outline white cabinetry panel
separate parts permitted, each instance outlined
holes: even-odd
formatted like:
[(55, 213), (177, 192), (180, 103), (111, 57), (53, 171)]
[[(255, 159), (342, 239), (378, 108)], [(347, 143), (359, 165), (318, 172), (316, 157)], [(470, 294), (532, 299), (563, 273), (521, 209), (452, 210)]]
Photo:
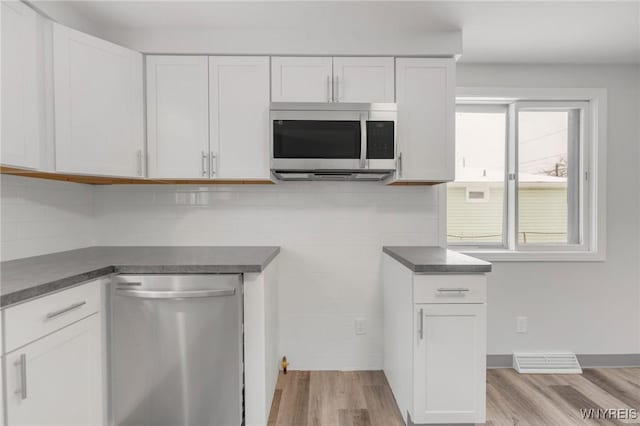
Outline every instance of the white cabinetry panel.
[(56, 168), (58, 172), (132, 177), (143, 176), (143, 87), (142, 54), (133, 51), (55, 23), (53, 31)]
[(415, 58), (397, 58), (396, 63), (396, 82), (398, 113), (398, 128), (397, 132), (399, 161), (396, 179), (400, 181), (435, 182), (450, 181), (454, 179), (455, 137), (455, 59)]
[(271, 57), (271, 64), (271, 100), (275, 102), (332, 102), (332, 57)]
[(147, 129), (149, 178), (185, 179), (208, 178), (209, 133), (208, 58), (203, 56), (149, 56), (146, 61), (147, 67)]
[(9, 425), (73, 425), (82, 426), (103, 424), (103, 413), (102, 336), (100, 314), (96, 314), (64, 328), (6, 355), (7, 403), (7, 417)]
[(415, 304), (415, 312), (418, 323), (414, 350), (414, 401), (413, 422), (418, 423), (483, 423), (485, 415), (486, 339), (486, 306), (482, 304)]
[(39, 121), (37, 91), (38, 83), (37, 57), (38, 51), (38, 24), (36, 12), (22, 2), (16, 1), (2, 1), (0, 5), (1, 10), (2, 68), (2, 108), (1, 161), (3, 165), (26, 168), (37, 168), (39, 164)]
[(211, 177), (225, 179), (269, 179), (269, 57), (241, 57), (221, 56), (223, 57), (209, 57), (210, 119)]
[(334, 102), (355, 102), (374, 103), (395, 102), (394, 58), (390, 57), (333, 57)]

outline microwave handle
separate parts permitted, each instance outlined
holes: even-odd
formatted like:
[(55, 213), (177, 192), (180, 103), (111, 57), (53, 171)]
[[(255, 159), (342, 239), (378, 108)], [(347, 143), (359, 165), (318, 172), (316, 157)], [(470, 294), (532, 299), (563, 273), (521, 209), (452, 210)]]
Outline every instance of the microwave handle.
[(367, 150), (367, 138), (366, 125), (367, 117), (365, 114), (361, 114), (360, 117), (361, 144), (360, 163), (359, 167), (363, 170), (366, 166)]

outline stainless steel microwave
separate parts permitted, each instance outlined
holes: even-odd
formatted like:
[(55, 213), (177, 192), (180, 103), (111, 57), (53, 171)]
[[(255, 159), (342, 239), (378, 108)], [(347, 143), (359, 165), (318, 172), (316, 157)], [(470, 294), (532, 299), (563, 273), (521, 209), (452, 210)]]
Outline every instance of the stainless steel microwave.
[(396, 167), (396, 122), (397, 118), (396, 103), (291, 103), (279, 102), (271, 104), (270, 118), (271, 124), (271, 170), (278, 179), (289, 180), (382, 180), (392, 174)]

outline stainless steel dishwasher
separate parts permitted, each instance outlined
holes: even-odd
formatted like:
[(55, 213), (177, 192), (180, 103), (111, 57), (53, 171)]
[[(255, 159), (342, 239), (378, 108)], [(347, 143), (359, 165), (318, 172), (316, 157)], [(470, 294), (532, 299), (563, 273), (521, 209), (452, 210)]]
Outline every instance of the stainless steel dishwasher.
[(111, 408), (113, 425), (125, 426), (240, 426), (242, 421), (242, 334), (241, 275), (122, 275), (114, 277), (110, 298), (110, 330)]

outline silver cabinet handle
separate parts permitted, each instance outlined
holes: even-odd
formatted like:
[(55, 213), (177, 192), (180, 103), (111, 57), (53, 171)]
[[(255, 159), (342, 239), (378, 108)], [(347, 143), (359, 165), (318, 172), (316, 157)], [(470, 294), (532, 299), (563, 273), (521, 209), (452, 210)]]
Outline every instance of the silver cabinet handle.
[(212, 153), (210, 155), (210, 172), (212, 178), (216, 173), (216, 162), (217, 156)]
[(402, 153), (401, 151), (398, 155), (397, 164), (398, 171), (398, 175), (401, 179), (402, 175)]
[(46, 314), (46, 319), (49, 320), (53, 319), (59, 316), (79, 308), (86, 304), (86, 300), (81, 302), (75, 303), (69, 306), (59, 310)]
[(236, 290), (233, 288), (209, 290), (170, 291), (156, 290), (142, 290), (124, 289), (118, 288), (116, 290), (117, 294), (124, 296), (131, 297), (151, 299), (179, 299), (200, 298), (211, 297), (230, 296), (235, 294)]
[(27, 367), (26, 354), (20, 354), (20, 358), (15, 364), (15, 366), (20, 368), (20, 388), (15, 391), (15, 394), (19, 396), (21, 400), (25, 400), (27, 397)]
[(455, 292), (459, 293), (468, 292), (471, 290), (468, 288), (438, 288), (437, 291), (440, 292)]
[(208, 154), (204, 151), (202, 151), (201, 156), (201, 162), (202, 172), (202, 176), (205, 177), (207, 176), (207, 160)]
[(335, 79), (334, 98), (334, 102), (340, 102), (339, 91), (339, 76), (336, 76)]
[(361, 113), (360, 118), (361, 144), (360, 163), (360, 168), (364, 169), (366, 164), (367, 152), (367, 139), (366, 124), (367, 116)]
[(419, 336), (420, 340), (423, 340), (424, 338), (424, 310), (422, 309), (420, 309), (419, 314)]
[(143, 176), (143, 159), (142, 150), (138, 150), (137, 153), (137, 175), (139, 176)]
[(328, 102), (332, 102), (332, 92), (331, 94), (332, 89), (331, 76), (327, 75), (327, 100)]

